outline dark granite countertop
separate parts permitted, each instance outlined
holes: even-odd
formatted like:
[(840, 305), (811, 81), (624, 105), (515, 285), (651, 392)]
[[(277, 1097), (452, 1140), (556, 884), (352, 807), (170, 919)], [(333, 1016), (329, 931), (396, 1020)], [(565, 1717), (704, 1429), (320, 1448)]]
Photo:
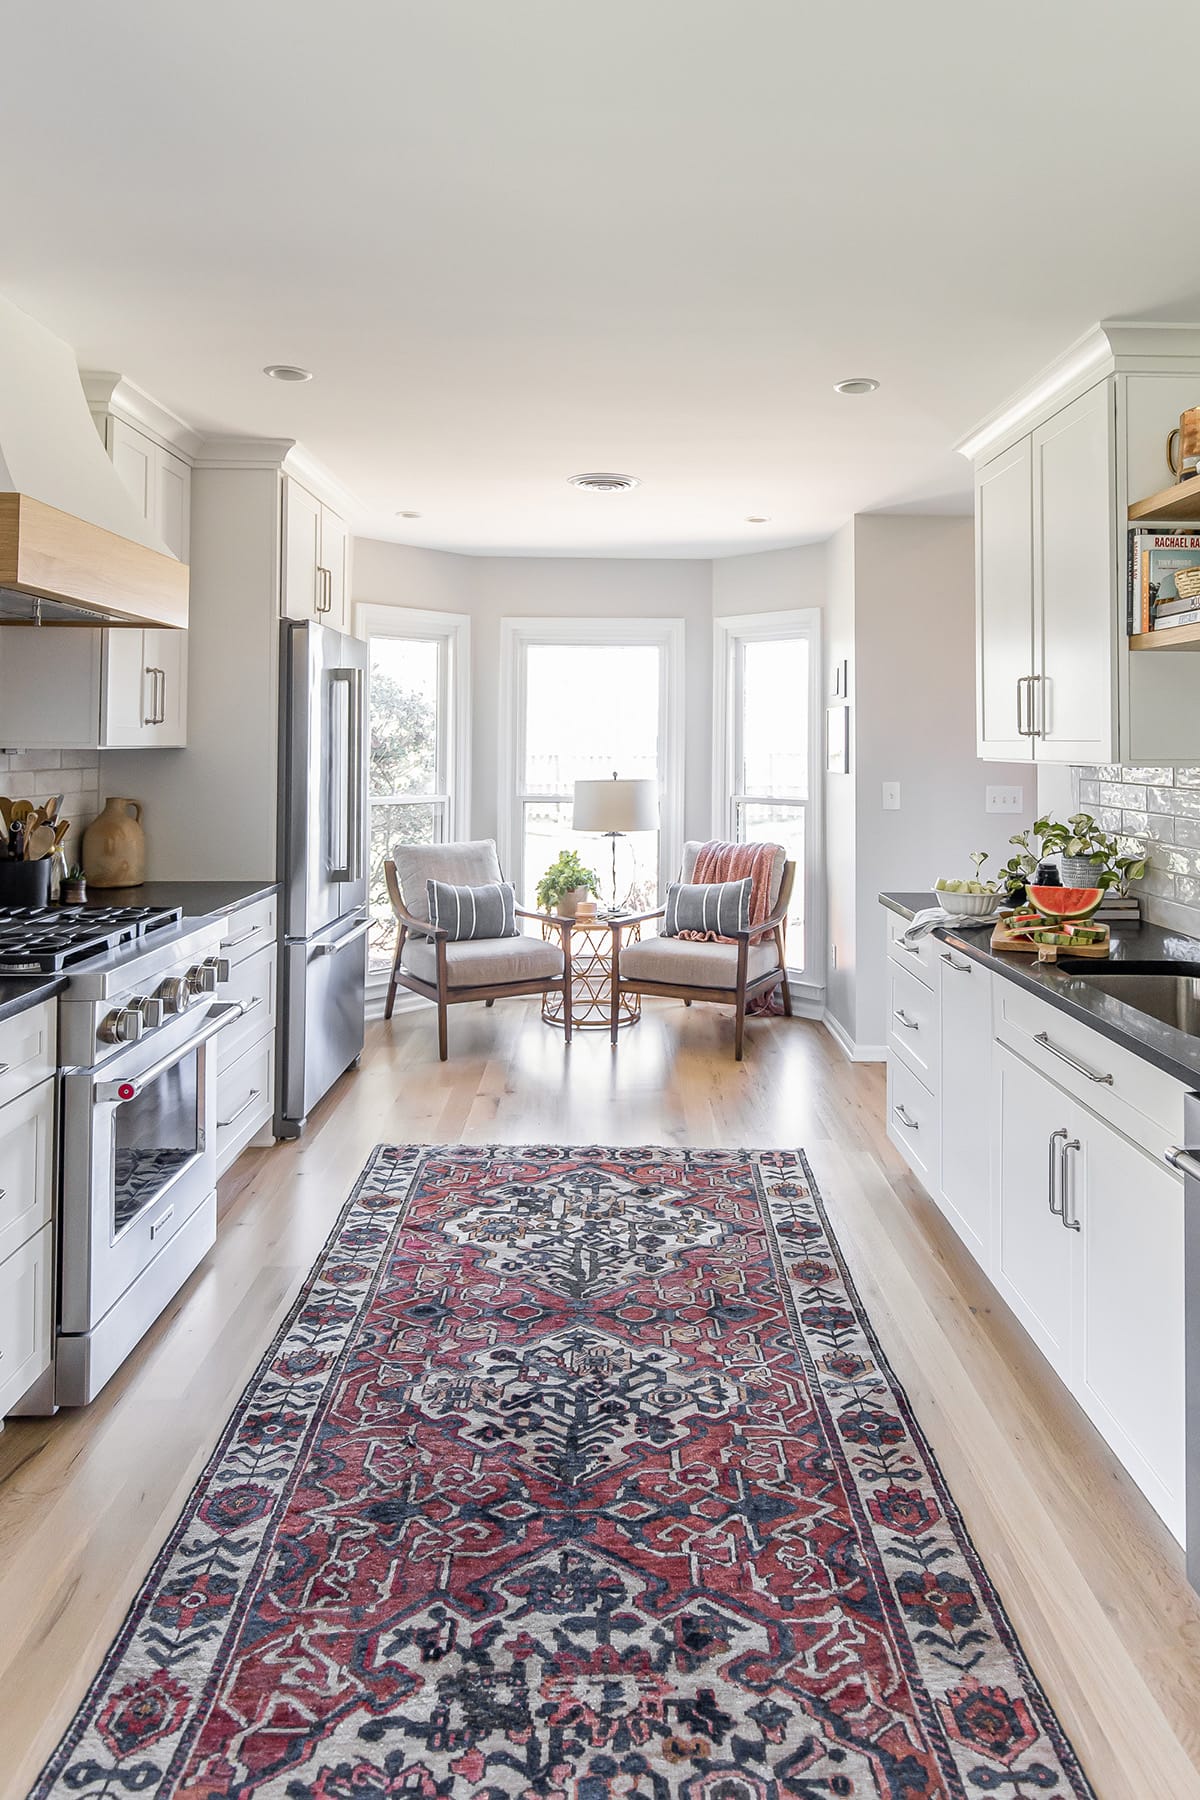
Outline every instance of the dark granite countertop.
[(42, 1002), (58, 995), (67, 986), (67, 977), (60, 973), (28, 977), (0, 978), (0, 1020), (16, 1015)]
[(278, 884), (273, 881), (148, 881), (135, 888), (90, 890), (86, 906), (182, 906), (184, 918), (195, 919), (238, 910), (276, 891)]
[[(960, 924), (935, 927), (935, 935), (965, 955), (1040, 995), (1043, 999), (1139, 1055), (1190, 1087), (1200, 1087), (1200, 1038), (1185, 1033), (1090, 985), (1085, 979), (1054, 964), (1039, 962), (1036, 957), (990, 950), (991, 923), (972, 929), (966, 920)], [(1132, 962), (1165, 965), (1196, 964), (1200, 968), (1200, 940), (1146, 922), (1135, 927), (1112, 925), (1110, 958), (1090, 963), (1097, 973), (1114, 964)], [(938, 902), (931, 892), (897, 892), (880, 894), (880, 904), (907, 919)]]

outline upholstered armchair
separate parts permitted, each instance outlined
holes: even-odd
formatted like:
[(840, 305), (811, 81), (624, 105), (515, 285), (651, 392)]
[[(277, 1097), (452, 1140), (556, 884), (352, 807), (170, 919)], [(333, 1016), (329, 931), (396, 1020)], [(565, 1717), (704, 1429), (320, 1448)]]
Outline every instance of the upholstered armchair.
[[(454, 942), (450, 930), (431, 924), (426, 884), (430, 879), (460, 887), (482, 887), (502, 880), (495, 844), (491, 839), (450, 844), (396, 845), (384, 868), (389, 895), (399, 928), (384, 1015), (392, 1017), (397, 987), (403, 987), (437, 1003), (439, 1060), (447, 1060), (447, 1012), (450, 1005), (482, 1000), (489, 1008), (496, 998), (562, 991), (565, 1042), (570, 1042), (572, 1025), (571, 980), (571, 919), (550, 917), (557, 934), (554, 940), (530, 935), (467, 938)], [(515, 917), (543, 922), (547, 916), (516, 907)]]
[[(682, 999), (688, 1007), (696, 999), (735, 1007), (735, 1058), (743, 1060), (745, 1017), (749, 1003), (781, 986), (784, 1015), (792, 1016), (792, 1003), (786, 975), (786, 919), (795, 877), (795, 864), (787, 860), (783, 846), (773, 846), (768, 917), (752, 930), (734, 934), (736, 941), (727, 943), (655, 935), (622, 945), (623, 927), (663, 918), (665, 907), (617, 922), (614, 927), (613, 970), (611, 997), (611, 1036), (614, 1047), (618, 1040), (621, 996), (634, 993)], [(680, 882), (693, 882), (701, 843), (691, 841), (684, 846)]]

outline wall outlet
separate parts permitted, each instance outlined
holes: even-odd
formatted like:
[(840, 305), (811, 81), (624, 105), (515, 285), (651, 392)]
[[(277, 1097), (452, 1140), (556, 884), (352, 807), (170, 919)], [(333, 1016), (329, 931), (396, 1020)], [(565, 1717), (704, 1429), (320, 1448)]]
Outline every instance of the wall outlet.
[(1024, 810), (1024, 791), (1022, 787), (987, 786), (986, 791), (986, 812), (991, 813), (1018, 813)]
[(900, 810), (901, 804), (899, 782), (883, 782), (882, 787), (882, 810)]

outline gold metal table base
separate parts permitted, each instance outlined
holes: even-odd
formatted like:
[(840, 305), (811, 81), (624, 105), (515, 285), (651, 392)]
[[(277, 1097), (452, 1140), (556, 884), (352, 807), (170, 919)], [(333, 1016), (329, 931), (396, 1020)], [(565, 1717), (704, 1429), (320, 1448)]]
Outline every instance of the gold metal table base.
[[(598, 919), (586, 922), (577, 922), (572, 932), (572, 1029), (608, 1029), (610, 1025), (613, 932), (609, 921)], [(552, 990), (543, 996), (542, 1015), (544, 1022), (559, 1027), (563, 1026), (563, 1004), (561, 992)], [(634, 994), (621, 995), (619, 1027), (637, 1023), (641, 1009), (641, 995)], [(640, 924), (623, 928), (623, 942), (639, 941), (641, 934)], [(552, 926), (543, 925), (544, 937), (557, 936)]]

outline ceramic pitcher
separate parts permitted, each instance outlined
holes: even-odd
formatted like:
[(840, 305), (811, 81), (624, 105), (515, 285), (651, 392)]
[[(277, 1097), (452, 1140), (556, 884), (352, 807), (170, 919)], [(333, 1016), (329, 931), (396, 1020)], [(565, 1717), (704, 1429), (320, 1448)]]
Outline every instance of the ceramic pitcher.
[(145, 839), (141, 822), (141, 804), (131, 798), (112, 797), (107, 800), (103, 810), (83, 834), (82, 847), (83, 868), (88, 884), (95, 889), (121, 888), (141, 885), (145, 877)]

